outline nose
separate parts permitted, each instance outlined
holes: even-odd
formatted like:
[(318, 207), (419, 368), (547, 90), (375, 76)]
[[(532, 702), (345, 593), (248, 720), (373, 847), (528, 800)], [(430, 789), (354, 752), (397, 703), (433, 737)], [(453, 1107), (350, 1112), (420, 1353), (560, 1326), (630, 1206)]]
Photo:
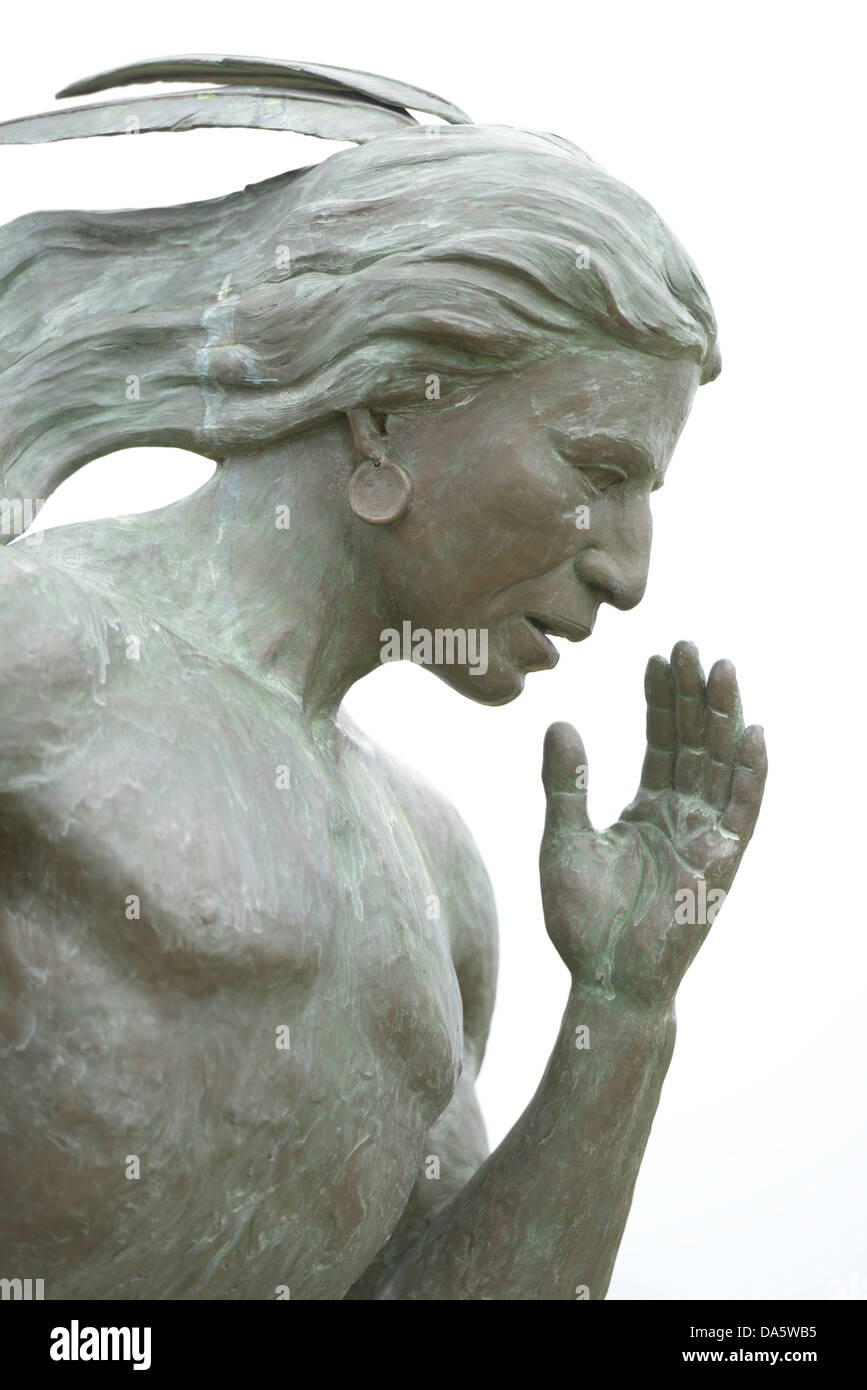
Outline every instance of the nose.
[(605, 602), (621, 610), (629, 610), (639, 603), (645, 592), (649, 565), (652, 531), (649, 506), (645, 506), (640, 515), (636, 513), (622, 519), (622, 524), (613, 528), (611, 534), (603, 537), (580, 552), (575, 561), (575, 569), (581, 582), (595, 592), (601, 602)]

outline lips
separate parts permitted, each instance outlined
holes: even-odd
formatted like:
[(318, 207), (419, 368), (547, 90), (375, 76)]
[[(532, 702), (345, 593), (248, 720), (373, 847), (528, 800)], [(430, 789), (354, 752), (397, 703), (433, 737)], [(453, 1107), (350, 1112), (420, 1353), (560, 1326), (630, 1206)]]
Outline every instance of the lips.
[(553, 636), (563, 638), (571, 642), (578, 642), (590, 636), (590, 629), (582, 625), (569, 620), (536, 614), (527, 614), (526, 618), (529, 624), (545, 637)]
[(524, 614), (527, 627), (542, 658), (539, 664), (528, 669), (551, 669), (558, 663), (560, 654), (554, 643), (549, 639), (553, 636), (564, 638), (572, 642), (580, 641), (590, 635), (590, 629), (584, 626), (565, 619), (538, 614)]

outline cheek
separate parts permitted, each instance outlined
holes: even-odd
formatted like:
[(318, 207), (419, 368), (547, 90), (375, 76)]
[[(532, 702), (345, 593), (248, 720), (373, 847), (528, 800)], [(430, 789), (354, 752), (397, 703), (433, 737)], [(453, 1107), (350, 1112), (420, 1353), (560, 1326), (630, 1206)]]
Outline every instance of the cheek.
[(587, 492), (577, 474), (547, 455), (518, 457), (506, 454), (490, 502), (490, 515), (497, 532), (512, 535), (518, 551), (536, 554), (540, 547), (557, 548), (574, 541), (576, 534), (576, 512), (579, 505), (587, 500)]
[(555, 568), (586, 544), (590, 528), (594, 522), (593, 500), (577, 476), (563, 470), (555, 472), (540, 469), (519, 488), (511, 490), (506, 503), (507, 511), (504, 520), (513, 537), (513, 557), (516, 563), (533, 572)]
[(523, 577), (535, 575), (557, 567), (587, 543), (587, 531), (579, 528), (583, 520), (577, 509), (589, 501), (578, 474), (547, 454), (533, 455), (513, 444), (490, 448), (467, 471), (442, 473), (431, 479), (423, 510), (417, 513), (421, 526), (410, 542), (414, 555), (442, 573), (444, 588), (475, 596)]
[(555, 496), (542, 497), (537, 492), (520, 497), (513, 494), (480, 520), (467, 540), (467, 551), (461, 566), (465, 585), (477, 593), (488, 592), (519, 580), (539, 575), (557, 568), (578, 552), (588, 533), (577, 530), (575, 504)]

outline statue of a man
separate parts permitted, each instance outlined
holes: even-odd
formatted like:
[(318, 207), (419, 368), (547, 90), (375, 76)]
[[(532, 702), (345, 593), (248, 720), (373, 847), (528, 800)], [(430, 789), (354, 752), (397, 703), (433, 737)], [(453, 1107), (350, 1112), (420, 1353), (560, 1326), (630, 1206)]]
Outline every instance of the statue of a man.
[[(503, 1143), (489, 1155), (474, 1089), (495, 998), (496, 926), (490, 883), (465, 826), (436, 791), (353, 728), (339, 710), (347, 689), (399, 648), (471, 699), (495, 706), (518, 696), (527, 673), (555, 666), (553, 637), (588, 638), (601, 603), (628, 610), (644, 594), (651, 535), (649, 510), (699, 386), (720, 370), (713, 311), (691, 261), (649, 206), (563, 138), (473, 123), (449, 102), (385, 78), (310, 65), (203, 57), (145, 63), (75, 85), (74, 95), (141, 80), (216, 81), (212, 89), (80, 107), (0, 126), (6, 142), (239, 123), (358, 141), (356, 147), (219, 200), (170, 209), (30, 215), (0, 230), (0, 466), (5, 507), (35, 505), (75, 469), (97, 456), (144, 444), (189, 448), (219, 464), (204, 488), (160, 512), (62, 528), (0, 549), (0, 878), (3, 1272), (43, 1278), (46, 1299), (603, 1299), (674, 1042), (674, 995), (732, 881), (758, 815), (766, 765), (761, 729), (743, 726), (733, 666), (719, 660), (706, 678), (689, 642), (647, 666), (648, 749), (637, 796), (613, 827), (597, 831), (586, 816), (587, 762), (578, 734), (566, 723), (548, 730), (542, 764), (548, 809), (539, 865), (547, 931), (573, 980), (558, 1042), (535, 1096)], [(432, 113), (443, 123), (420, 126), (407, 109)]]

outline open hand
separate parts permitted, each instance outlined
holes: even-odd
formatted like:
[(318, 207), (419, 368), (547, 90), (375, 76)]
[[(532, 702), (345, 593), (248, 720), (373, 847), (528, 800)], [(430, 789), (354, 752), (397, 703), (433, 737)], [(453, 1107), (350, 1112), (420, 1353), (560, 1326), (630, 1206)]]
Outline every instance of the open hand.
[(547, 815), (540, 856), (542, 897), (548, 933), (576, 982), (604, 995), (656, 1003), (669, 1002), (703, 941), (733, 879), (755, 827), (767, 772), (763, 732), (757, 725), (744, 729), (734, 667), (726, 660), (715, 663), (706, 683), (694, 645), (679, 641), (669, 662), (654, 656), (646, 667), (647, 747), (639, 792), (614, 825), (603, 831), (594, 830), (587, 813), (586, 758), (580, 737), (568, 723), (553, 724), (546, 735), (543, 768)]

